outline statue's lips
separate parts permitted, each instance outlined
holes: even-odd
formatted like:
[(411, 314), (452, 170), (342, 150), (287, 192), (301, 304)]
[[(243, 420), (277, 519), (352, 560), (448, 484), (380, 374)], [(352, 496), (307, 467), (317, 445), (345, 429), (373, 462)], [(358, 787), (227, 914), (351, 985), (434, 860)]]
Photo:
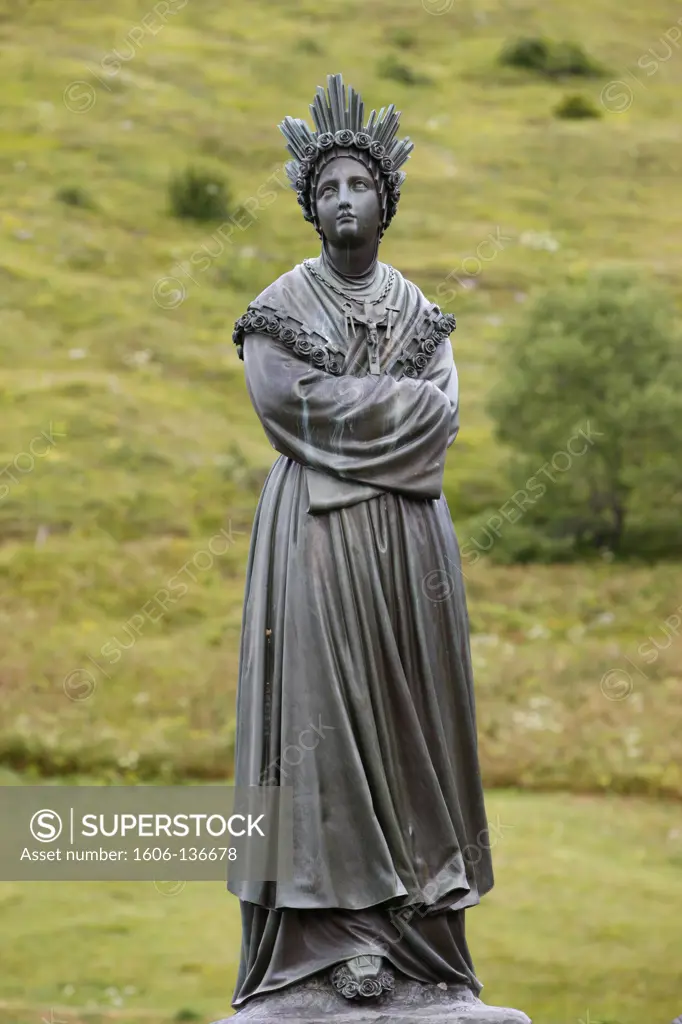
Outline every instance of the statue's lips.
[(338, 223), (342, 223), (348, 221), (353, 221), (357, 219), (355, 215), (349, 214), (338, 215), (336, 219)]

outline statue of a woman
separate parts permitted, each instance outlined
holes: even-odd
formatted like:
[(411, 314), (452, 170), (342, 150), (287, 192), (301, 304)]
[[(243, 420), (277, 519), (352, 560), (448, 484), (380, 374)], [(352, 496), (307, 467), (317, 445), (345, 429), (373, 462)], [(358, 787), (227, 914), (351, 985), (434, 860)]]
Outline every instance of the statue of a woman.
[[(272, 996), (328, 990), (347, 1015), (355, 1007), (382, 1006), (405, 984), (439, 997), (483, 1006), (465, 936), (463, 913), (493, 887), (490, 847), (478, 761), (468, 624), (458, 548), (442, 486), (446, 452), (458, 433), (458, 381), (449, 336), (456, 324), (394, 268), (378, 261), (379, 243), (397, 208), (411, 141), (396, 139), (400, 115), (392, 105), (365, 120), (362, 100), (335, 74), (310, 106), (317, 132), (290, 116), (279, 125), (293, 159), (286, 167), (305, 217), (321, 236), (321, 253), (284, 274), (257, 297), (235, 325), (234, 339), (244, 363), (249, 395), (271, 443), (280, 454), (264, 485), (253, 526), (247, 573), (239, 674), (235, 781), (238, 786), (279, 785), (293, 787), (294, 874), (292, 882), (232, 884), (241, 901), (243, 933), (241, 964), (233, 1003), (245, 1020), (274, 1006)], [(528, 1020), (523, 1015), (485, 1020)]]

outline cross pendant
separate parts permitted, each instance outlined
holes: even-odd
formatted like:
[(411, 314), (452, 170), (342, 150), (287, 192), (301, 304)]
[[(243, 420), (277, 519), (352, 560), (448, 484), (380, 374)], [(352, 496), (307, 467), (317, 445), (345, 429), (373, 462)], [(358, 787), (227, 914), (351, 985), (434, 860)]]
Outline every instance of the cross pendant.
[(370, 374), (377, 375), (381, 373), (381, 370), (378, 351), (378, 338), (377, 327), (381, 321), (375, 321), (370, 314), (369, 304), (366, 299), (364, 304), (365, 314), (362, 320), (367, 328), (368, 334), (368, 344), (369, 368)]
[(367, 344), (369, 363), (369, 372), (374, 375), (381, 374), (379, 355), (379, 340), (377, 328), (385, 326), (387, 322), (390, 328), (390, 319), (386, 321), (384, 312), (376, 311), (380, 314), (376, 320), (372, 316), (369, 307), (369, 302), (364, 300), (364, 314), (353, 313), (351, 303), (344, 303), (343, 307), (346, 320), (346, 330), (347, 340), (349, 340), (348, 328), (350, 327), (354, 336), (356, 335), (355, 323), (361, 324), (367, 328)]
[(371, 320), (367, 323), (368, 335), (369, 369), (371, 374), (376, 375), (380, 374), (381, 370), (378, 351), (378, 336), (375, 323)]

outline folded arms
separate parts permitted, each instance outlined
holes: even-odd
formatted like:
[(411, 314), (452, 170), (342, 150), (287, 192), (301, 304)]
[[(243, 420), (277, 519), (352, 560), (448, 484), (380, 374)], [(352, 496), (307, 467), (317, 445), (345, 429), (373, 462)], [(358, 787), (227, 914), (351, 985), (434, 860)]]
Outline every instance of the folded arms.
[(244, 357), (247, 387), (255, 409), (275, 450), (310, 468), (336, 477), (417, 498), (438, 498), (441, 493), (445, 453), (458, 431), (458, 386), (451, 346), (447, 339), (441, 343), (421, 377), (396, 379), (391, 376), (335, 376), (315, 368), (288, 351), (278, 340), (259, 334), (250, 334), (245, 338)]

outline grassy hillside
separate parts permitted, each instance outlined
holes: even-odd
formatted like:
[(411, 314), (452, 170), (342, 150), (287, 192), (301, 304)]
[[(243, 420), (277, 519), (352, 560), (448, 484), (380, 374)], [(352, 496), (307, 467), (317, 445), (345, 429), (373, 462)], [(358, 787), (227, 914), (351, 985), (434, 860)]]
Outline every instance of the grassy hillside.
[[(206, 0), (150, 5), (132, 0), (0, 0), (3, 100), (0, 146), (0, 312), (2, 429), (0, 524), (1, 693), (0, 754), (9, 766), (54, 772), (85, 769), (130, 778), (220, 775), (229, 770), (241, 592), (251, 516), (273, 454), (250, 407), (231, 337), (232, 322), (261, 287), (316, 249), (316, 238), (283, 183), (284, 148), (275, 124), (287, 113), (304, 117), (316, 85), (339, 69), (377, 107), (394, 100), (403, 111), (404, 129), (416, 142), (400, 210), (380, 253), (434, 297), (449, 274), (452, 296), (442, 304), (459, 316), (455, 346), (462, 387), (462, 431), (448, 461), (446, 489), (455, 522), (509, 497), (505, 453), (495, 448), (484, 408), (504, 330), (532, 289), (584, 268), (618, 263), (660, 277), (680, 292), (682, 130), (678, 114), (682, 58), (674, 46), (651, 74), (652, 53), (667, 54), (661, 39), (681, 15), (675, 0), (622, 5), (613, 0), (417, 2), (224, 4)], [(468, 571), (486, 781), (682, 794), (680, 641), (668, 621), (681, 601), (677, 566), (494, 569), (482, 561)], [(598, 80), (553, 81), (497, 66), (496, 56), (509, 37), (539, 33), (577, 39), (609, 72)], [(212, 168), (228, 178), (235, 213), (222, 232), (172, 219), (167, 208), (168, 177), (190, 163)], [(573, 122), (554, 119), (552, 110), (565, 94), (577, 90), (603, 104), (601, 119)], [(381, 76), (388, 57), (423, 79), (411, 86)], [(159, 611), (157, 595), (181, 572), (187, 591)], [(651, 635), (667, 648), (650, 663), (638, 651)], [(478, 265), (474, 258), (490, 235), (499, 240), (497, 254)], [(211, 265), (199, 272), (192, 256), (209, 252)]]

